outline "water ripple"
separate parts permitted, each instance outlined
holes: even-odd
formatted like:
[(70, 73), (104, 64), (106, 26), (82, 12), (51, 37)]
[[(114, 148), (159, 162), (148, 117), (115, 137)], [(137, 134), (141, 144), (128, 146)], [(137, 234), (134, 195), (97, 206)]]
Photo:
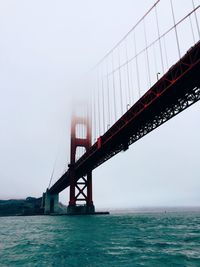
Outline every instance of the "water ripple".
[(62, 267), (101, 267), (105, 266), (114, 267), (129, 267), (142, 266), (157, 267), (168, 266), (172, 267), (177, 266), (183, 267), (185, 266), (189, 267), (200, 266), (200, 216), (196, 213), (183, 213), (159, 214), (150, 214), (114, 215), (106, 216), (68, 217), (64, 216), (60, 217), (43, 216), (27, 217), (10, 217), (0, 218), (0, 267), (19, 266), (30, 267), (34, 266), (45, 267), (57, 266)]

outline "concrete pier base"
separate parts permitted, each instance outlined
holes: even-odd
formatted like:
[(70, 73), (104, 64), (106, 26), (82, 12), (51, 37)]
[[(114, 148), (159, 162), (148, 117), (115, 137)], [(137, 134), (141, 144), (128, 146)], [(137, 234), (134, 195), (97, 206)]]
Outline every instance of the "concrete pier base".
[(43, 194), (43, 198), (42, 203), (44, 209), (44, 213), (45, 215), (50, 214), (58, 213), (58, 204), (59, 198), (58, 194), (50, 194), (47, 189), (46, 193)]
[(82, 205), (78, 206), (74, 205), (69, 205), (67, 208), (67, 214), (72, 215), (84, 215), (95, 214), (95, 206), (93, 205)]

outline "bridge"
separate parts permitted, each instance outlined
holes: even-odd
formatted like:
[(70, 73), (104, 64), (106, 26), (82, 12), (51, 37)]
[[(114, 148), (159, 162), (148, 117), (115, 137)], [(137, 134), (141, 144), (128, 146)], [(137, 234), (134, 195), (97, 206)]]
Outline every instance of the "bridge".
[[(195, 103), (200, 99), (200, 29), (198, 21), (200, 17), (200, 5), (195, 5), (195, 0), (188, 0), (188, 9), (180, 16), (178, 11), (180, 7), (172, 0), (166, 1), (158, 0), (135, 25), (97, 64), (92, 71), (91, 82), (90, 104), (83, 108), (80, 114), (73, 112), (71, 126), (71, 154), (68, 169), (43, 195), (43, 206), (45, 214), (56, 213), (59, 193), (70, 186), (70, 192), (68, 210), (68, 214), (95, 214), (92, 192), (92, 171), (121, 151), (126, 151), (132, 144)], [(170, 22), (164, 28), (158, 11), (165, 8), (167, 18)]]

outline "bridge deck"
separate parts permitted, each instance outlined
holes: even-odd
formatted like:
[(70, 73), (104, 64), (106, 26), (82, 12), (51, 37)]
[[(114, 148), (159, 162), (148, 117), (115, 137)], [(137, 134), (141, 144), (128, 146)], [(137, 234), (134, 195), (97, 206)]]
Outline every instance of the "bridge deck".
[[(121, 151), (127, 149), (129, 145), (130, 145), (138, 140), (148, 133), (196, 102), (200, 99), (200, 42), (199, 42), (189, 50), (176, 64), (172, 66), (164, 76), (152, 87), (126, 112), (104, 135), (100, 137), (100, 141), (95, 143), (75, 164), (75, 170), (77, 179), (86, 174), (88, 170), (92, 170), (106, 161)], [(69, 169), (50, 189), (50, 193), (58, 193), (60, 192), (69, 186)]]

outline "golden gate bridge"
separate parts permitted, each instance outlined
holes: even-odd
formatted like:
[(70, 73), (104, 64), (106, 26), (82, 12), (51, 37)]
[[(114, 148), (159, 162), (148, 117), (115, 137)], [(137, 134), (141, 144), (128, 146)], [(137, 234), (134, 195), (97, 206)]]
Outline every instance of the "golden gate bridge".
[[(90, 85), (92, 89), (88, 97), (90, 103), (80, 109), (78, 113), (74, 111), (71, 124), (71, 140), (70, 163), (67, 170), (52, 186), (50, 185), (44, 194), (42, 204), (45, 214), (56, 213), (58, 201), (58, 194), (66, 188), (70, 187), (68, 214), (95, 214), (92, 192), (92, 171), (118, 153), (127, 150), (130, 145), (195, 103), (200, 99), (200, 29), (199, 25), (200, 7), (197, 0), (187, 0), (188, 6), (184, 9), (180, 1), (168, 0), (158, 0), (131, 29), (98, 63), (92, 70)], [(166, 14), (164, 19), (160, 14)]]

